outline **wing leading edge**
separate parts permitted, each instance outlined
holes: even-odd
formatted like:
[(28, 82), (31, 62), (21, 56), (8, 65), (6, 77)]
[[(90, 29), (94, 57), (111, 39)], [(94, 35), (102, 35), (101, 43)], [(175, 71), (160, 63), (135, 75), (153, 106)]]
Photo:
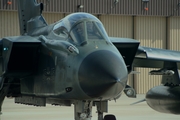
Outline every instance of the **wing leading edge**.
[[(135, 55), (130, 57), (134, 57), (133, 58), (132, 66), (134, 67), (138, 67), (155, 68), (163, 68), (165, 62), (173, 63), (177, 63), (177, 66), (179, 70), (180, 68), (180, 53), (179, 51), (175, 51), (163, 49), (154, 48), (146, 47), (139, 46), (139, 44), (140, 42), (134, 39), (126, 38), (109, 37), (109, 38), (119, 51), (122, 54), (121, 52), (122, 48), (126, 48), (126, 50), (123, 56), (130, 56), (128, 52), (129, 51), (133, 51), (135, 52)], [(137, 49), (135, 49), (135, 45), (136, 45)], [(131, 47), (127, 47), (127, 46), (131, 46)], [(126, 45), (126, 46), (123, 45), (127, 44)], [(133, 44), (134, 47), (132, 47)], [(133, 50), (137, 50), (135, 51)], [(138, 48), (137, 46), (138, 45)]]
[(176, 51), (168, 50), (164, 49), (160, 49), (147, 47), (142, 47), (140, 45), (136, 53), (135, 58), (133, 62), (133, 66), (136, 67), (140, 67), (157, 68), (163, 68), (165, 62), (168, 62), (177, 63), (178, 69), (180, 69), (180, 52)]

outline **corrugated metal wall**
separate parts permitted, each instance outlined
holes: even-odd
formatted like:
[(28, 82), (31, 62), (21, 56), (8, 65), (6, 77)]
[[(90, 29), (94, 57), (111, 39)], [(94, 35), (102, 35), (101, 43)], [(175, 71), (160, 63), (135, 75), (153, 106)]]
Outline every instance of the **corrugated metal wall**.
[[(140, 45), (143, 46), (158, 48), (165, 48), (166, 44), (166, 18), (164, 17), (135, 17), (135, 25), (134, 30), (135, 34), (135, 39), (140, 40)], [(161, 81), (161, 76), (152, 76), (148, 75), (149, 71), (153, 69), (143, 68), (136, 68), (136, 71), (138, 71), (141, 73), (135, 75), (135, 88), (137, 91), (137, 93), (145, 93), (151, 88), (154, 86), (159, 85)]]
[(17, 12), (11, 11), (0, 11), (0, 38), (7, 36), (16, 36), (20, 34), (19, 31), (19, 24)]
[(169, 25), (168, 23), (169, 27), (169, 33), (168, 44), (168, 48), (172, 50), (176, 50), (180, 51), (180, 17), (170, 17), (169, 20)]
[(43, 15), (47, 23), (50, 24), (54, 23), (58, 21), (63, 18), (64, 18), (65, 15), (61, 13), (43, 13)]
[[(94, 14), (107, 14), (126, 15), (135, 15), (142, 16), (140, 15), (159, 16), (172, 16), (170, 15), (180, 16), (180, 12), (178, 4), (179, 4), (180, 0), (149, 0), (149, 2), (142, 2), (142, 0), (118, 0), (120, 1), (116, 4), (114, 4), (114, 0), (37, 0), (38, 2), (42, 2), (44, 5), (44, 11), (48, 12), (67, 13), (78, 12), (76, 11), (86, 12)], [(5, 10), (17, 10), (17, 4), (16, 6), (17, 0), (12, 0), (12, 4), (7, 4), (8, 1), (6, 0), (0, 0), (0, 9)], [(81, 9), (78, 9), (78, 5), (82, 5), (85, 6)], [(145, 7), (148, 7), (148, 10), (144, 10)]]
[[(42, 3), (46, 4), (45, 11), (50, 12), (55, 12), (70, 13), (79, 11), (84, 12), (86, 12), (94, 14), (106, 14), (133, 15), (159, 15), (161, 16), (180, 15), (180, 12), (178, 8), (177, 10), (177, 5), (180, 1), (180, 0), (151, 0), (147, 3), (142, 2), (142, 0), (118, 0), (120, 1), (116, 4), (114, 4), (114, 0), (50, 0), (48, 3), (47, 0), (37, 0), (40, 2), (44, 2)], [(81, 9), (78, 9), (78, 5), (82, 5), (85, 7)], [(144, 10), (144, 7), (148, 7), (149, 8), (148, 11)]]
[(133, 29), (132, 24), (133, 24), (132, 20), (132, 16), (125, 16), (109, 15), (103, 15), (99, 17), (99, 18), (104, 25), (105, 28), (109, 36), (123, 37), (132, 38), (133, 36)]

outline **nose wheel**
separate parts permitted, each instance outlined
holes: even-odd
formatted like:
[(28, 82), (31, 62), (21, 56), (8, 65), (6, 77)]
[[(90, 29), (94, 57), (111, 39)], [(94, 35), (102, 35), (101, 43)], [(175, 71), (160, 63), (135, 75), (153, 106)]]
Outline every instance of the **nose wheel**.
[(105, 115), (104, 118), (104, 120), (116, 120), (116, 119), (115, 115), (109, 114), (110, 115)]
[(108, 102), (106, 101), (98, 101), (100, 102), (95, 102), (96, 108), (97, 106), (98, 120), (116, 120), (116, 119), (115, 115), (109, 114), (104, 116), (104, 119), (103, 116), (103, 112), (108, 112), (108, 108), (107, 105), (108, 107)]
[(74, 103), (74, 110), (75, 120), (91, 120), (92, 116), (92, 106), (96, 106), (97, 108), (98, 120), (116, 120), (116, 117), (113, 115), (112, 114), (106, 115), (103, 117), (103, 112), (108, 112), (107, 108), (108, 104), (108, 102), (106, 101), (99, 101), (95, 102), (91, 101), (77, 101), (75, 102)]

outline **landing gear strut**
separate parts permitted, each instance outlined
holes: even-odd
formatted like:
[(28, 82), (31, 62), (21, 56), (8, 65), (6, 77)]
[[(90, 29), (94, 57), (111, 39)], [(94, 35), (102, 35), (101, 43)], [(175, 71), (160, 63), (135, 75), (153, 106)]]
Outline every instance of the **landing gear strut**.
[(2, 113), (2, 106), (4, 99), (7, 94), (9, 86), (10, 85), (4, 85), (4, 78), (2, 77), (0, 77), (0, 116)]
[(92, 114), (92, 106), (96, 106), (97, 108), (98, 120), (116, 120), (116, 117), (113, 115), (105, 115), (103, 119), (103, 112), (108, 112), (107, 105), (108, 107), (108, 102), (106, 101), (95, 101), (97, 102), (89, 101), (77, 101), (75, 102), (74, 103), (74, 110), (75, 120), (91, 120)]
[(111, 114), (107, 115), (106, 114), (103, 119), (103, 111), (104, 112), (108, 112), (108, 108), (107, 105), (108, 107), (108, 102), (106, 101), (98, 101), (100, 102), (95, 102), (96, 107), (97, 106), (98, 120), (116, 120), (116, 117), (115, 116)]
[(91, 120), (92, 114), (92, 101), (76, 101), (74, 104), (74, 108), (75, 120)]
[(0, 116), (2, 113), (2, 106), (4, 99), (7, 94), (7, 93), (9, 86), (5, 86), (1, 88), (3, 89), (0, 90)]
[(108, 112), (108, 107), (107, 109), (108, 103), (107, 101), (98, 101), (100, 102), (95, 102), (96, 108), (97, 106), (98, 120), (103, 120), (103, 112)]

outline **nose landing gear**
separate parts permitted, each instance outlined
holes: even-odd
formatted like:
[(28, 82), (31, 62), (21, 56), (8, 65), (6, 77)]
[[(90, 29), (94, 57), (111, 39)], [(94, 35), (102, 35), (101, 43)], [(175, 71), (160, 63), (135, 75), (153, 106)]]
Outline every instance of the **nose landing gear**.
[(74, 104), (74, 110), (75, 120), (91, 120), (92, 114), (92, 106), (96, 106), (97, 108), (98, 120), (116, 120), (116, 117), (114, 115), (110, 114), (109, 115), (105, 115), (103, 119), (103, 112), (108, 112), (107, 105), (108, 107), (108, 102), (106, 101), (94, 101), (96, 102), (92, 101), (75, 101)]

